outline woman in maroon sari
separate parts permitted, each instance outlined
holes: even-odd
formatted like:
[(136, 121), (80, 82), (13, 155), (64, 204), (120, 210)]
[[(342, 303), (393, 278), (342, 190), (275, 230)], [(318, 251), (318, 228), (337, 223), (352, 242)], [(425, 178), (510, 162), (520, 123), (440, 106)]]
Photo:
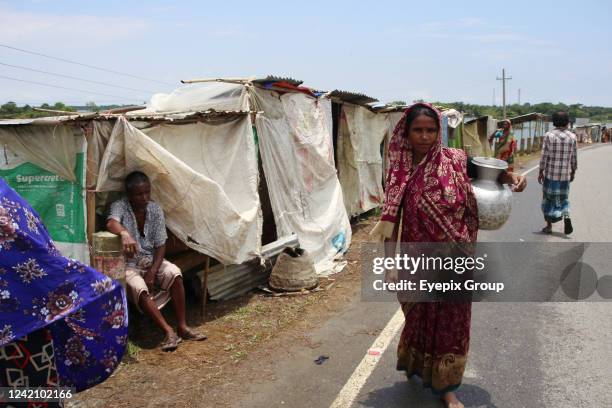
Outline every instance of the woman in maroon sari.
[[(407, 110), (395, 129), (389, 148), (389, 168), (386, 181), (385, 202), (381, 219), (372, 233), (381, 235), (389, 242), (449, 242), (472, 243), (477, 240), (478, 222), (477, 203), (471, 187), (466, 154), (461, 150), (442, 146), (440, 113), (428, 104), (415, 104)], [(470, 332), (471, 302), (406, 302), (401, 304), (406, 322), (399, 341), (397, 369), (405, 371), (408, 376), (417, 375), (422, 378), (424, 386), (430, 388), (451, 408), (464, 407), (457, 399), (453, 391), (460, 386), (467, 359)], [(501, 181), (516, 184), (515, 191), (521, 191), (525, 186), (525, 178), (507, 172)], [(397, 281), (397, 272), (392, 272), (386, 280)]]

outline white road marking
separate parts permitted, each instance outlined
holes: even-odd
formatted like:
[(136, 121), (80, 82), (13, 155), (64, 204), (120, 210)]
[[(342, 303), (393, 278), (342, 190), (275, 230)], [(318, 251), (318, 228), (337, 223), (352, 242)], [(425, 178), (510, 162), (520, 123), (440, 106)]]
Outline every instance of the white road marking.
[(334, 401), (329, 408), (349, 408), (352, 404), (369, 377), (380, 360), (385, 351), (404, 323), (404, 316), (400, 307), (396, 312), (369, 349), (376, 349), (381, 351), (380, 355), (376, 355), (366, 354), (352, 374)]
[(525, 176), (534, 170), (538, 169), (539, 167), (539, 165), (538, 165), (536, 166), (535, 166), (530, 169), (529, 169), (521, 174), (523, 176)]

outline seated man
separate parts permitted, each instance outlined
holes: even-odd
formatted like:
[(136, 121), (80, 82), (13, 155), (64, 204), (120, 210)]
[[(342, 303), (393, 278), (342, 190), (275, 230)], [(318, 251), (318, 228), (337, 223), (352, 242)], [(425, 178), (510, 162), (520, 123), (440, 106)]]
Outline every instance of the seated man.
[[(107, 230), (121, 237), (126, 260), (126, 278), (128, 298), (155, 321), (158, 326), (167, 334), (161, 346), (163, 351), (175, 350), (181, 340), (193, 340), (198, 341), (206, 339), (204, 335), (195, 333), (186, 325), (185, 314), (185, 296), (181, 271), (177, 266), (164, 259), (167, 236), (163, 211), (158, 204), (150, 200), (151, 185), (148, 177), (142, 172), (136, 171), (129, 174), (125, 180), (126, 197), (113, 203), (107, 221)], [(178, 323), (177, 332), (167, 323), (150, 296), (155, 285), (171, 293)]]

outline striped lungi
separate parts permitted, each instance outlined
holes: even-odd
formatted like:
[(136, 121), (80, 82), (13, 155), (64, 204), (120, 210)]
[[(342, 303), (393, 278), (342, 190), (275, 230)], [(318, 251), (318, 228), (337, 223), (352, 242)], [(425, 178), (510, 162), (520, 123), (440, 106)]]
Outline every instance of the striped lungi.
[(545, 178), (543, 184), (543, 191), (542, 210), (546, 221), (554, 223), (559, 221), (565, 217), (569, 217), (570, 206), (569, 205), (569, 193), (570, 181), (560, 181), (550, 180)]

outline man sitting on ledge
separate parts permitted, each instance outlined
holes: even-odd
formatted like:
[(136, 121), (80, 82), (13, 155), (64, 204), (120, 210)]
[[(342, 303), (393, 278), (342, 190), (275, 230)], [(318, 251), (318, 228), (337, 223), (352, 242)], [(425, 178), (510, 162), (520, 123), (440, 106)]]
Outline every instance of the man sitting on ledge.
[[(150, 200), (151, 186), (149, 179), (144, 173), (136, 171), (129, 174), (125, 180), (126, 197), (113, 203), (107, 221), (107, 230), (120, 236), (126, 258), (126, 281), (128, 298), (153, 319), (156, 324), (165, 332), (166, 336), (161, 346), (162, 350), (167, 351), (175, 350), (181, 340), (191, 340), (198, 341), (206, 339), (205, 335), (193, 332), (186, 324), (185, 313), (185, 296), (181, 271), (177, 266), (164, 259), (167, 235), (163, 210), (158, 204)], [(168, 324), (151, 297), (155, 285), (171, 294), (178, 323), (177, 332)]]

